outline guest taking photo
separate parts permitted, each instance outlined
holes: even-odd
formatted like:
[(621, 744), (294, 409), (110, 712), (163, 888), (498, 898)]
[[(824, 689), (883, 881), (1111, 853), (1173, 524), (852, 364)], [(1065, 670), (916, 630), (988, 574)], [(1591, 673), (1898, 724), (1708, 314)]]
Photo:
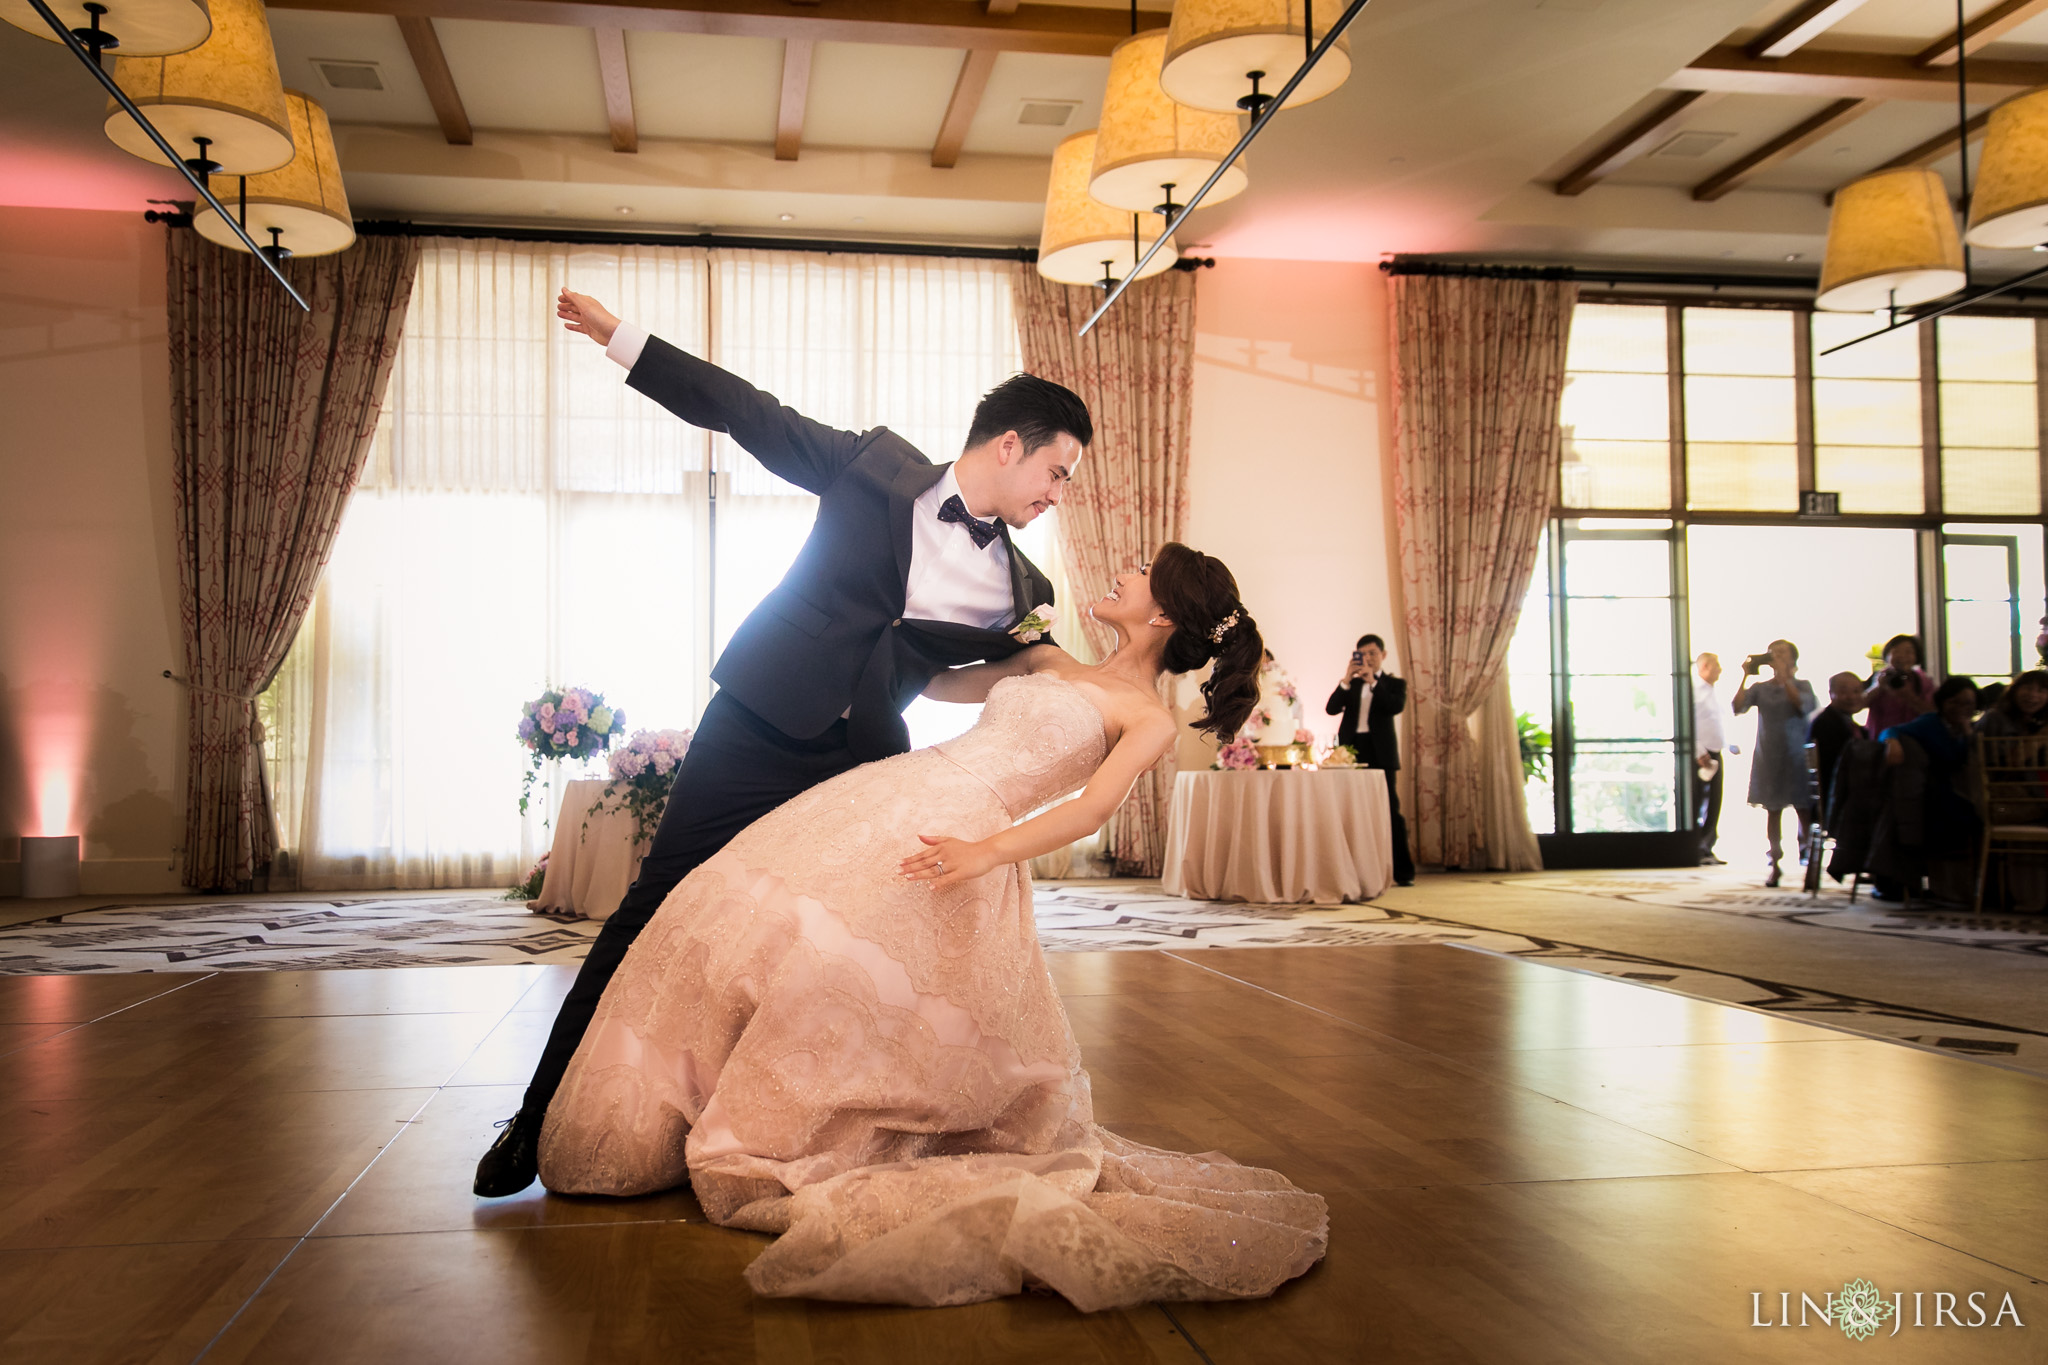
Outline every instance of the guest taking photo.
[(1353, 748), (1361, 765), (1385, 771), (1390, 812), (1395, 882), (1401, 886), (1413, 885), (1414, 867), (1403, 816), (1399, 805), (1395, 775), (1401, 766), (1395, 719), (1406, 707), (1406, 681), (1385, 671), (1385, 642), (1376, 633), (1360, 636), (1346, 672), (1326, 703), (1326, 714), (1341, 717), (1336, 742)]

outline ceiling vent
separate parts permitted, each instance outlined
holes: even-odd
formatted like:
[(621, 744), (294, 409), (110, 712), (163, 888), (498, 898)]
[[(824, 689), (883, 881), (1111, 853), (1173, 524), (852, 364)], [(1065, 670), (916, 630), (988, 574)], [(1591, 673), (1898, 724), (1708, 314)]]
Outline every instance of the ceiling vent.
[(1080, 103), (1076, 100), (1024, 100), (1021, 105), (1017, 121), (1021, 126), (1065, 127)]
[(313, 59), (313, 63), (329, 89), (359, 91), (380, 91), (386, 88), (377, 63), (366, 61)]
[(1734, 133), (1695, 131), (1686, 131), (1678, 134), (1656, 149), (1652, 156), (1693, 159), (1704, 157), (1734, 137)]

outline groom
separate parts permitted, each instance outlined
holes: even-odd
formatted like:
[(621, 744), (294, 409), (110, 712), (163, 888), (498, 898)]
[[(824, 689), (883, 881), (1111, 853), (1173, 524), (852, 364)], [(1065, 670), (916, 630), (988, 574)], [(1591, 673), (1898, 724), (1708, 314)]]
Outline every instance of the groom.
[(566, 997), (521, 1106), (476, 1168), (475, 1194), (496, 1198), (523, 1191), (535, 1178), (544, 1115), (608, 984), (631, 944), (675, 885), (751, 823), (794, 796), (857, 765), (909, 749), (902, 709), (944, 668), (1008, 656), (1024, 646), (1009, 633), (1034, 606), (1053, 602), (1050, 581), (1014, 547), (1008, 534), (1057, 504), (1094, 430), (1079, 396), (1057, 384), (1020, 373), (981, 399), (958, 461), (938, 466), (886, 427), (855, 434), (812, 422), (736, 377), (616, 318), (590, 297), (562, 290), (557, 313), (570, 330), (590, 337), (629, 372), (627, 383), (695, 426), (728, 433), (769, 471), (821, 497), (815, 525), (787, 575), (742, 624), (712, 670), (719, 688), (700, 719), (640, 875), (602, 928)]

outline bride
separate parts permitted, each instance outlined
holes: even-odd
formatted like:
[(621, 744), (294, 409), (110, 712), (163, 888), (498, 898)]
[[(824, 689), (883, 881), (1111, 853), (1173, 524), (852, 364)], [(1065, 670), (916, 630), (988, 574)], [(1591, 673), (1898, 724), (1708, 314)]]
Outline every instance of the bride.
[(1048, 645), (938, 677), (927, 694), (954, 702), (987, 701), (979, 724), (956, 740), (861, 767), (813, 789), (760, 819), (676, 887), (626, 957), (548, 1110), (539, 1150), (542, 1181), (557, 1193), (633, 1195), (689, 1183), (713, 1222), (781, 1235), (745, 1272), (757, 1293), (917, 1305), (961, 1304), (1048, 1286), (1086, 1312), (1155, 1300), (1265, 1296), (1321, 1259), (1327, 1240), (1326, 1202), (1276, 1174), (1216, 1154), (1182, 1155), (1134, 1144), (1094, 1125), (1089, 1081), (1036, 937), (1025, 861), (1097, 830), (1177, 737), (1156, 680), (1215, 662), (1198, 728), (1230, 738), (1255, 704), (1262, 641), (1221, 561), (1171, 542), (1149, 567), (1121, 575), (1092, 613), (1116, 632), (1117, 650), (1093, 668)]

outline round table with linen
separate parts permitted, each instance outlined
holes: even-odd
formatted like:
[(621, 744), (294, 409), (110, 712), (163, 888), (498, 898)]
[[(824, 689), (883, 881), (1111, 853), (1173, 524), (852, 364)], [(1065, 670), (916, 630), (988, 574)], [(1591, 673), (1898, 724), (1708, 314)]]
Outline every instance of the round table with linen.
[(1391, 881), (1392, 843), (1386, 775), (1377, 769), (1319, 769), (1198, 770), (1179, 773), (1174, 788), (1164, 867), (1165, 891), (1194, 899), (1327, 904), (1367, 900), (1381, 893)]

